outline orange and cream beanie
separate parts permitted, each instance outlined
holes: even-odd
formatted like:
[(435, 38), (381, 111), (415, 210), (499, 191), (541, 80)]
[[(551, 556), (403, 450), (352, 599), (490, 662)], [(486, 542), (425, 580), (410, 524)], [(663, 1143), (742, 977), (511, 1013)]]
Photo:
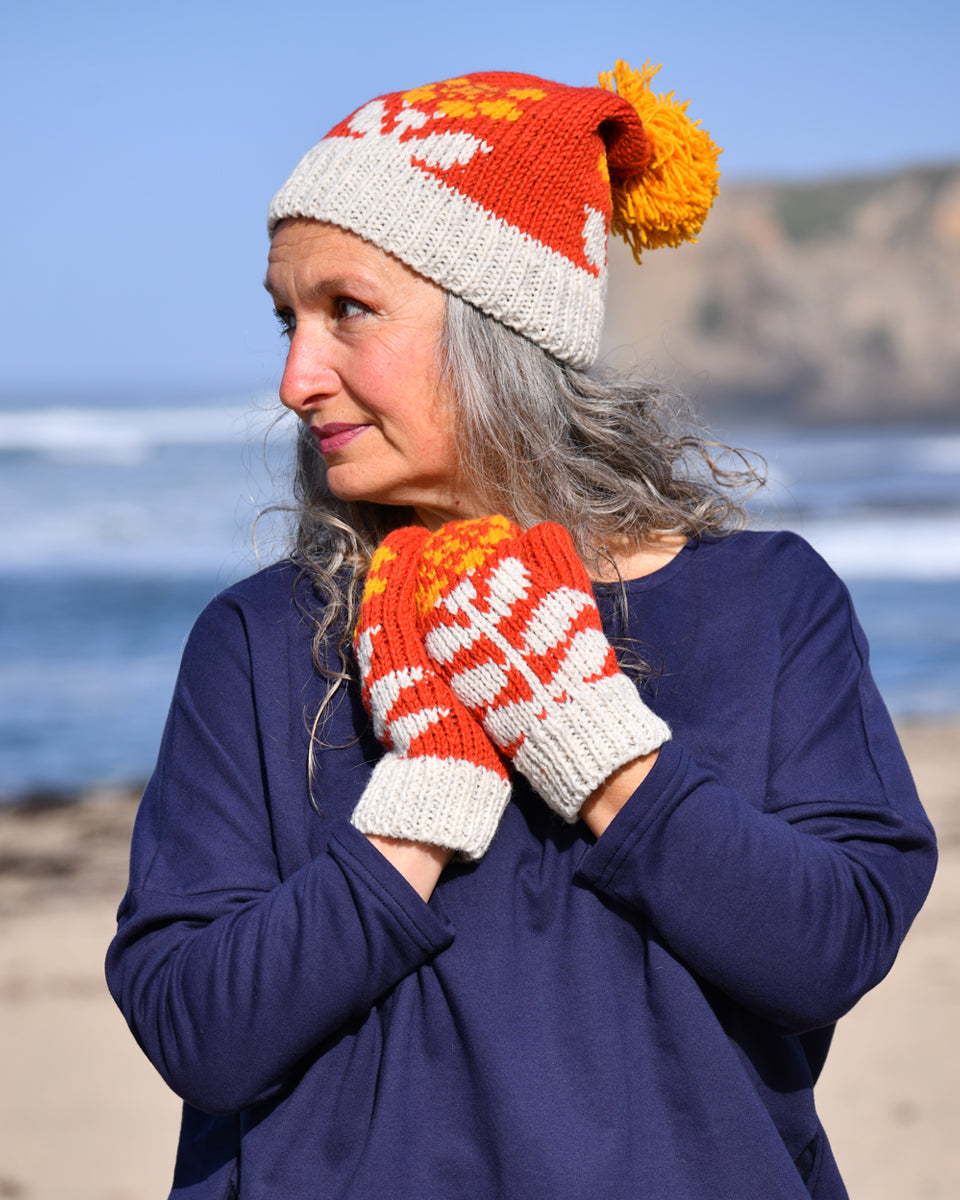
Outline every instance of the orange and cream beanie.
[(594, 87), (573, 87), (520, 74), (494, 72), (465, 76), (374, 99), (338, 124), (306, 154), (270, 204), (269, 233), (286, 217), (314, 218), (350, 230), (574, 366), (590, 366), (598, 352), (607, 274), (607, 235), (611, 229), (629, 241), (639, 262), (641, 250), (695, 240), (717, 191), (717, 149), (706, 131), (686, 116), (686, 104), (650, 91), (656, 66), (634, 71), (621, 62)]

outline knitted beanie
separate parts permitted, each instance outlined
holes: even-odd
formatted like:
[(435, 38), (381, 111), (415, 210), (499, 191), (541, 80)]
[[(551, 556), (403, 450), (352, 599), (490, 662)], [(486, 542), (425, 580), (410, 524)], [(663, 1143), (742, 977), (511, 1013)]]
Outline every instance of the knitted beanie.
[(717, 190), (717, 150), (707, 133), (685, 116), (686, 104), (652, 94), (648, 84), (658, 69), (647, 64), (640, 73), (619, 62), (613, 74), (600, 76), (601, 88), (572, 87), (526, 75), (494, 72), (461, 77), (373, 99), (335, 127), (305, 155), (271, 203), (267, 225), (271, 235), (281, 219), (308, 217), (350, 230), (574, 366), (589, 366), (598, 353), (606, 283), (607, 235), (611, 228), (629, 241), (639, 262), (640, 250), (695, 239)]

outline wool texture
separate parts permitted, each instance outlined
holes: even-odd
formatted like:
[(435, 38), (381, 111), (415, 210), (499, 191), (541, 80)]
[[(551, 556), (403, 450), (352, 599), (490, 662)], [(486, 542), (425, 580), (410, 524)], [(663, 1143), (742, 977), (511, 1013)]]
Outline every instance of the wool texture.
[(435, 671), (426, 654), (416, 627), (414, 596), (420, 555), (428, 530), (408, 527), (391, 534), (375, 552), (367, 578), (355, 638), (364, 704), (373, 721), (375, 735), (388, 752), (377, 765), (351, 819), (360, 831), (446, 847), (469, 859), (479, 859), (487, 850), (510, 796), (509, 774), (487, 736)]
[(541, 524), (524, 533), (501, 516), (449, 524), (424, 541), (416, 593), (418, 618), (427, 653), (451, 689), (547, 803), (569, 823), (575, 820), (585, 799), (619, 767), (655, 749), (670, 737), (669, 726), (644, 705), (634, 684), (623, 674), (602, 628), (590, 582), (567, 531), (555, 524)]
[(589, 366), (598, 353), (607, 277), (607, 239), (611, 225), (637, 246), (673, 245), (696, 236), (716, 192), (716, 147), (671, 97), (653, 96), (648, 86), (654, 67), (638, 74), (617, 63), (617, 87), (604, 75), (600, 87), (573, 87), (523, 74), (495, 72), (465, 76), (375, 98), (338, 124), (305, 155), (271, 203), (267, 225), (271, 234), (281, 220), (305, 216), (351, 230), (575, 367)]

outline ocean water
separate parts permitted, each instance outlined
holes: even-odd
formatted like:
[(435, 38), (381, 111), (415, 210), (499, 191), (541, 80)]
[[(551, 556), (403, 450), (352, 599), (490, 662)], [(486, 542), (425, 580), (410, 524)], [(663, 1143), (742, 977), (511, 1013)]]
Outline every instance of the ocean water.
[[(0, 803), (30, 790), (141, 781), (152, 767), (184, 639), (201, 607), (221, 588), (279, 555), (286, 518), (256, 515), (285, 493), (293, 427), (269, 398), (203, 404), (0, 408), (0, 498), (5, 543), (0, 561)], [(722, 430), (724, 439), (764, 455), (771, 484), (754, 504), (756, 526), (795, 528), (810, 540), (848, 582), (871, 645), (874, 671), (891, 711), (900, 717), (960, 713), (960, 432), (956, 430), (866, 429), (844, 432), (758, 428)]]

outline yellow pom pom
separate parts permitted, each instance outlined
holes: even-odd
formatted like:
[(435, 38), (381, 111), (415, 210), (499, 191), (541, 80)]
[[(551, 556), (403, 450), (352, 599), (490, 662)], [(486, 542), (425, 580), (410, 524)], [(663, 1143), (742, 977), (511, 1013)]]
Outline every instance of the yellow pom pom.
[(613, 208), (611, 229), (629, 244), (638, 263), (643, 250), (695, 241), (718, 190), (717, 158), (721, 152), (704, 129), (685, 115), (689, 102), (678, 103), (672, 95), (655, 95), (648, 86), (660, 67), (645, 63), (641, 71), (634, 71), (622, 60), (617, 62), (613, 72), (599, 75), (600, 86), (627, 100), (638, 112), (653, 152), (649, 163), (641, 173), (625, 177), (614, 175), (611, 185)]

